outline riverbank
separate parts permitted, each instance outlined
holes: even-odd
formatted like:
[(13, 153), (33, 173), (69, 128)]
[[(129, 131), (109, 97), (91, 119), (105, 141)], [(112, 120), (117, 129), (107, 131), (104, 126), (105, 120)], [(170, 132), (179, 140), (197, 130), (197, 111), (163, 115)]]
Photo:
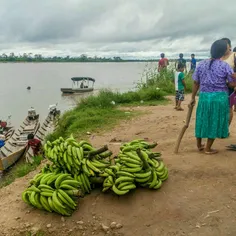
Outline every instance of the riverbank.
[[(179, 155), (173, 154), (174, 144), (186, 118), (188, 103), (191, 97), (186, 95), (186, 100), (183, 104), (185, 112), (178, 112), (173, 109), (173, 101), (167, 105), (128, 107), (134, 111), (141, 112), (142, 116), (137, 116), (128, 121), (123, 120), (113, 129), (103, 133), (93, 133), (88, 139), (96, 148), (107, 144), (115, 156), (119, 151), (119, 143), (139, 138), (148, 138), (148, 141), (157, 141), (159, 145), (154, 150), (162, 152), (162, 156), (170, 172), (169, 178), (160, 190), (152, 191), (145, 189), (138, 189), (126, 196), (118, 197), (110, 193), (105, 194), (96, 189), (91, 194), (80, 200), (79, 207), (71, 217), (62, 217), (56, 214), (44, 212), (26, 205), (21, 199), (21, 193), (26, 188), (29, 181), (38, 171), (32, 172), (8, 186), (0, 189), (0, 207), (2, 214), (0, 221), (2, 228), (1, 232), (3, 236), (34, 235), (38, 232), (38, 236), (59, 235), (72, 236), (83, 235), (88, 236), (92, 235), (127, 236), (135, 235), (139, 236), (148, 235), (152, 236), (161, 235), (165, 236), (170, 235), (202, 235), (206, 236), (225, 235), (235, 235), (236, 230), (235, 223), (235, 215), (236, 207), (235, 202), (236, 190), (234, 186), (236, 161), (234, 157), (235, 153), (226, 151), (224, 147), (230, 143), (234, 143), (236, 134), (235, 123), (234, 119), (231, 129), (231, 138), (216, 141), (215, 148), (221, 150), (219, 154), (212, 156), (207, 156), (197, 151), (195, 142), (194, 133), (195, 112), (194, 111), (190, 125), (181, 143)], [(116, 222), (122, 225), (122, 229), (110, 229), (111, 222)], [(105, 234), (102, 224), (108, 227), (109, 232)]]

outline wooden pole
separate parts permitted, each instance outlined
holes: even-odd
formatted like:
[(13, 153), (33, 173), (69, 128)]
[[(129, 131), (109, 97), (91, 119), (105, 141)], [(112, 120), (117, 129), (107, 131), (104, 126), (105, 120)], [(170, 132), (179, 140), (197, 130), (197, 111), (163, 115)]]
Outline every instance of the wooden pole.
[(176, 153), (177, 155), (179, 148), (180, 144), (185, 132), (189, 126), (190, 121), (191, 119), (192, 113), (194, 106), (194, 104), (190, 104), (188, 107), (188, 111), (186, 119), (186, 122), (181, 131), (178, 137), (175, 147), (174, 153)]

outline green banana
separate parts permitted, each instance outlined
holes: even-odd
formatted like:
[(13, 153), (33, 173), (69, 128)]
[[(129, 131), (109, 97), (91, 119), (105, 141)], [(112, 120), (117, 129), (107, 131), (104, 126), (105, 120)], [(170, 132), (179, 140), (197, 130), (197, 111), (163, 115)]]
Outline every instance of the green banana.
[(138, 161), (138, 160), (125, 157), (122, 157), (121, 155), (120, 159), (126, 163), (136, 164), (137, 165), (141, 165), (141, 161)]
[(145, 183), (149, 181), (151, 177), (151, 175), (145, 178), (135, 178), (135, 181), (139, 183)]
[(46, 211), (51, 212), (52, 212), (52, 210), (47, 200), (47, 198), (41, 195), (40, 194), (40, 198), (39, 199), (42, 206)]
[(70, 185), (66, 184), (61, 184), (60, 187), (60, 189), (71, 190), (76, 190), (76, 188)]
[(72, 209), (75, 210), (76, 206), (75, 208), (76, 205), (72, 199), (71, 199), (73, 203), (73, 204), (66, 199), (59, 191), (58, 194), (58, 198), (60, 198), (61, 202), (62, 202), (67, 206)]
[(90, 193), (90, 191), (85, 181), (83, 173), (81, 173), (80, 176), (82, 184), (84, 188), (84, 191), (88, 193)]
[(54, 192), (45, 191), (43, 191), (39, 194), (46, 197), (52, 197), (53, 193)]
[(40, 193), (41, 192), (40, 189), (37, 188), (37, 187), (33, 185), (29, 187), (28, 190), (31, 190), (35, 192)]
[(136, 188), (136, 185), (134, 184), (129, 184), (131, 185), (127, 185), (119, 189), (123, 191), (127, 190), (131, 190)]
[(154, 187), (156, 184), (158, 180), (157, 179), (157, 175), (156, 171), (152, 171), (152, 176), (153, 174), (152, 179), (153, 177), (151, 184), (150, 182), (149, 188), (154, 188)]
[(61, 202), (58, 198), (57, 194), (57, 190), (56, 192), (55, 190), (52, 196), (53, 203), (56, 207), (57, 205), (57, 209), (60, 208), (58, 209), (63, 208), (65, 209), (66, 208)]
[(113, 192), (117, 194), (118, 195), (124, 195), (128, 193), (130, 191), (128, 190), (124, 190), (124, 191), (117, 189), (115, 185), (113, 185), (112, 188)]
[(132, 178), (136, 177), (135, 173), (133, 174), (130, 173), (125, 171), (120, 171), (116, 172), (116, 175), (121, 176), (123, 176), (134, 177)]
[(55, 190), (53, 188), (48, 185), (44, 184), (40, 184), (38, 187), (38, 189), (43, 189), (43, 188), (51, 190)]
[(134, 173), (134, 176), (138, 178), (147, 178), (148, 177), (153, 173), (150, 171), (142, 173)]
[(159, 167), (155, 170), (158, 172), (161, 172), (164, 168), (165, 167), (163, 162), (161, 160), (159, 163)]
[(159, 189), (161, 187), (162, 183), (162, 182), (159, 178), (159, 182), (154, 186), (154, 189)]
[(32, 191), (29, 197), (29, 200), (32, 205), (36, 207), (37, 207), (35, 200), (35, 198), (36, 192)]
[(29, 201), (29, 196), (28, 192), (24, 191), (22, 194), (22, 199), (25, 203), (30, 204), (31, 204), (30, 199)]
[(61, 183), (61, 185), (65, 184), (70, 185), (76, 188), (77, 188), (82, 184), (80, 183), (76, 180), (63, 180)]
[(134, 181), (134, 178), (130, 177), (122, 176), (123, 177), (118, 177), (120, 178), (116, 179), (115, 184), (116, 185), (121, 182), (129, 182), (130, 180), (130, 182)]
[(89, 190), (92, 190), (88, 177), (87, 178), (86, 174), (82, 174), (84, 175), (84, 179), (87, 186)]
[(100, 173), (102, 172), (96, 167), (87, 159), (86, 162), (87, 166), (95, 172)]
[(142, 169), (141, 165), (140, 167), (132, 168), (121, 167), (121, 170), (127, 172), (132, 173), (136, 173), (141, 171)]
[[(60, 186), (61, 182), (65, 179), (69, 179), (70, 176), (71, 178), (70, 174), (62, 174), (56, 179), (55, 183), (55, 187), (57, 190)], [(72, 177), (71, 179), (73, 179)]]
[(124, 187), (125, 186), (133, 184), (133, 182), (123, 182), (118, 185), (118, 189), (120, 189)]
[(84, 173), (88, 176), (90, 176), (91, 175), (88, 169), (86, 164), (84, 164), (86, 163), (82, 164), (82, 169)]

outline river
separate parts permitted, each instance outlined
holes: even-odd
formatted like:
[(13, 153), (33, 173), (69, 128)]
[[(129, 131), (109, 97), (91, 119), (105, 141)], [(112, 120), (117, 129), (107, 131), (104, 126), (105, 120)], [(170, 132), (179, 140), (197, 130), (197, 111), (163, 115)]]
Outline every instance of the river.
[[(95, 89), (97, 91), (104, 88), (121, 91), (126, 91), (135, 87), (135, 84), (140, 80), (147, 63), (139, 62), (132, 62), (128, 63), (0, 63), (0, 109), (1, 107), (0, 119), (5, 119), (11, 114), (11, 124), (15, 126), (19, 126), (27, 114), (27, 110), (33, 106), (40, 115), (42, 121), (47, 115), (49, 105), (52, 104), (58, 103), (58, 107), (62, 112), (73, 106), (78, 99), (78, 96), (62, 96), (60, 89), (62, 87), (71, 87), (72, 85), (70, 78), (76, 76), (86, 76), (96, 78)], [(149, 63), (149, 66), (153, 67), (157, 63)], [(31, 86), (31, 90), (26, 90), (27, 86)]]

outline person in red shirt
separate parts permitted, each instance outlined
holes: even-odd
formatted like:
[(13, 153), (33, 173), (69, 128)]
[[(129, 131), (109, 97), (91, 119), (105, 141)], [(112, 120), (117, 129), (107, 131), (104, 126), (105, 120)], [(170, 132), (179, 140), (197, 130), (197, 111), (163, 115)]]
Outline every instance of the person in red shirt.
[(158, 72), (159, 72), (164, 69), (167, 69), (167, 67), (169, 64), (169, 62), (167, 58), (165, 58), (165, 54), (163, 53), (160, 54), (161, 58), (158, 63)]
[(42, 145), (41, 141), (33, 137), (35, 136), (31, 133), (32, 134), (29, 134), (27, 138), (28, 140), (28, 145), (29, 149), (31, 147), (33, 151), (34, 156), (35, 156), (39, 155), (42, 147)]

